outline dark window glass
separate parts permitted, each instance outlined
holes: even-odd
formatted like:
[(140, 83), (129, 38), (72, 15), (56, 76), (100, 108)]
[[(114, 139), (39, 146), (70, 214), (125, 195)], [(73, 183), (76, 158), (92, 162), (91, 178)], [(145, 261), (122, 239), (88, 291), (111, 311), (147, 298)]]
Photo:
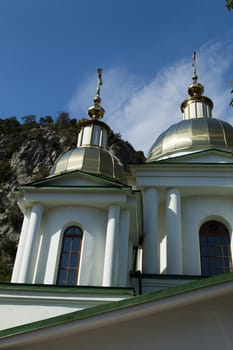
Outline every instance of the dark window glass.
[(200, 240), (200, 245), (201, 265), (202, 275), (208, 276), (232, 271), (232, 262), (230, 244), (230, 238), (229, 233), (226, 227), (222, 223), (215, 221), (208, 221), (201, 226), (199, 234)]
[(81, 252), (82, 238), (82, 231), (79, 227), (75, 226), (71, 226), (66, 229), (64, 233), (61, 254), (59, 268), (57, 282), (60, 285), (77, 285), (77, 281), (79, 269), (79, 261)]
[(73, 249), (74, 251), (78, 251), (79, 249), (80, 241), (80, 237), (76, 237), (73, 242)]
[(71, 267), (75, 268), (76, 265), (77, 267), (78, 260), (77, 259), (78, 255), (76, 254), (72, 254), (71, 257), (71, 262), (70, 263)]
[(62, 269), (60, 269), (59, 277), (58, 282), (58, 284), (63, 285), (67, 284), (66, 283), (66, 271)]
[(69, 270), (68, 277), (68, 285), (74, 285), (76, 280), (76, 271), (74, 270)]
[(64, 242), (64, 250), (69, 251), (71, 248), (72, 239), (69, 237), (65, 237)]
[(69, 255), (66, 253), (64, 253), (61, 258), (61, 265), (60, 263), (61, 267), (62, 268), (66, 268), (67, 265), (68, 267), (68, 263)]

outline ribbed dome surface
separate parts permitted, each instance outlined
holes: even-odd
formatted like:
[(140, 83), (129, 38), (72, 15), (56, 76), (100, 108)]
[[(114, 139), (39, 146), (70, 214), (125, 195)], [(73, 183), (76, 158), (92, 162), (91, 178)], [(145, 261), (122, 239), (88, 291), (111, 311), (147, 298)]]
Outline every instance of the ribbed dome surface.
[(173, 125), (160, 135), (151, 148), (148, 157), (147, 162), (152, 162), (157, 160), (175, 157), (177, 155), (182, 152), (188, 154), (200, 150), (212, 148), (229, 148), (233, 150), (233, 128), (229, 123), (213, 118), (200, 118), (198, 119), (193, 119), (185, 120)]
[(116, 181), (124, 183), (124, 174), (123, 169), (119, 162), (117, 158), (108, 151), (104, 149), (97, 147), (78, 147), (74, 149), (69, 151), (68, 151), (61, 155), (61, 156), (51, 170), (49, 175), (57, 175), (62, 173), (76, 170), (80, 170), (110, 178)]

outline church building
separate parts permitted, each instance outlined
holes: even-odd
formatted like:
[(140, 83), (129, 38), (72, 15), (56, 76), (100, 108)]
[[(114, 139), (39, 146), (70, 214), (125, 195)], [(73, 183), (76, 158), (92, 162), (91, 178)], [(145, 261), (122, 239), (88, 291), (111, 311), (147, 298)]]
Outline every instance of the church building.
[(182, 118), (168, 128), (155, 140), (144, 163), (130, 165), (127, 173), (118, 159), (108, 149), (108, 137), (111, 131), (110, 127), (102, 121), (105, 111), (101, 104), (102, 69), (98, 69), (98, 85), (93, 105), (88, 109), (89, 118), (83, 121), (79, 130), (77, 147), (62, 154), (52, 168), (48, 177), (43, 180), (21, 186), (18, 191), (18, 204), (24, 216), (11, 284), (0, 284), (1, 335), (0, 348), (9, 349), (48, 349), (52, 347), (59, 349), (98, 349), (105, 347), (112, 349), (140, 349), (144, 347), (148, 349), (192, 349), (208, 347), (226, 349), (231, 349), (233, 345), (231, 326), (233, 319), (233, 283), (232, 264), (233, 242), (233, 126), (225, 121), (212, 117), (213, 101), (204, 95), (204, 86), (198, 81), (195, 58), (192, 82), (188, 88), (188, 96), (181, 104)]

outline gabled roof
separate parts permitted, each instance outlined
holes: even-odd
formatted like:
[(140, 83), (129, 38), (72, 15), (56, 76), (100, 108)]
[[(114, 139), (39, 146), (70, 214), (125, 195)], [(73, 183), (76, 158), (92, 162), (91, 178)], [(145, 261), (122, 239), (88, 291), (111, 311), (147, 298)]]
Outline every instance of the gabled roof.
[[(184, 163), (187, 161), (194, 160), (195, 163), (198, 163), (198, 159), (200, 159), (200, 164), (202, 163), (201, 159), (206, 156), (206, 158), (211, 155), (222, 157), (222, 160), (224, 160), (226, 164), (232, 164), (233, 162), (233, 155), (231, 150), (229, 149), (222, 149), (213, 147), (211, 148), (202, 150), (198, 149), (192, 153), (190, 154), (182, 154), (182, 151), (177, 157), (171, 158), (166, 158), (156, 161), (150, 163)], [(215, 163), (212, 160), (212, 164), (219, 164), (218, 158)]]
[(233, 292), (233, 273), (228, 273), (203, 279), (189, 283), (165, 289), (161, 291), (133, 297), (123, 300), (109, 303), (109, 304), (98, 306), (83, 310), (74, 312), (40, 321), (0, 331), (0, 338), (4, 339), (15, 336), (19, 336), (26, 333), (32, 336), (34, 332), (41, 332), (50, 330), (54, 332), (59, 331), (59, 326), (79, 324), (79, 329), (80, 331), (82, 321), (87, 320), (91, 321), (93, 319), (97, 321), (98, 317), (106, 317), (116, 311), (115, 317), (122, 317), (123, 313), (125, 315), (132, 312), (135, 316), (135, 310), (139, 310), (139, 308), (152, 312), (152, 306), (161, 310), (161, 304), (164, 307), (174, 307), (193, 302), (197, 299), (204, 299), (219, 294), (224, 295), (224, 290)]
[(130, 188), (130, 186), (115, 181), (103, 176), (85, 172), (80, 170), (76, 170), (66, 173), (60, 174), (48, 177), (43, 180), (25, 184), (21, 186), (20, 187), (20, 188), (25, 187), (23, 188), (30, 187), (50, 187), (55, 181), (56, 183), (58, 179), (63, 181), (70, 178), (70, 176), (74, 175), (80, 178), (85, 179), (94, 183), (98, 183), (100, 188), (101, 187), (107, 187), (105, 186), (116, 188)]

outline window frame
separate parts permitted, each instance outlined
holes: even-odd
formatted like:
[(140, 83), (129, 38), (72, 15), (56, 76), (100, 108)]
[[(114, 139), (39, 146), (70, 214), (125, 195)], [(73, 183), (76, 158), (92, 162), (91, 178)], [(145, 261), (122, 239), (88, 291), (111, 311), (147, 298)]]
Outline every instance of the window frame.
[[(80, 264), (82, 247), (83, 235), (83, 231), (81, 227), (77, 225), (70, 225), (64, 230), (63, 235), (61, 247), (59, 263), (57, 275), (57, 279), (56, 284), (62, 286), (76, 286), (78, 282), (80, 268)], [(62, 281), (62, 277), (63, 279), (65, 275), (64, 284)]]
[(232, 260), (231, 243), (231, 239), (229, 231), (225, 225), (221, 222), (214, 220), (208, 220), (202, 224), (199, 230), (199, 242), (200, 252), (201, 274), (204, 276), (211, 276), (228, 272), (232, 272)]

